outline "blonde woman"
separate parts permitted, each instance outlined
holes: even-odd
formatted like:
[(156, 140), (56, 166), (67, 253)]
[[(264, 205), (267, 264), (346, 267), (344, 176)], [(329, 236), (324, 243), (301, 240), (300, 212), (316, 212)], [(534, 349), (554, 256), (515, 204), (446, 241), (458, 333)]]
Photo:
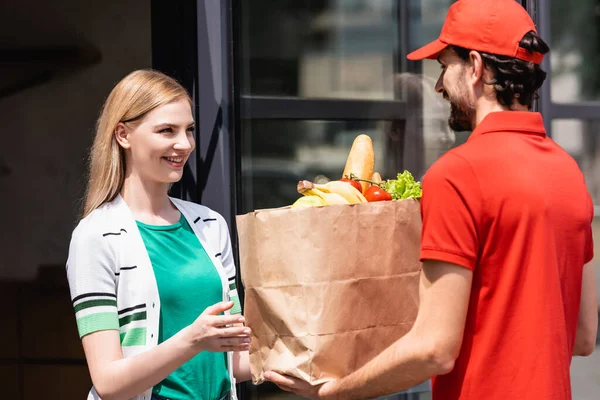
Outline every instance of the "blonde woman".
[(98, 122), (90, 159), (90, 172), (83, 217), (73, 233), (67, 263), (67, 273), (78, 327), (94, 387), (87, 399), (182, 400), (236, 398), (234, 382), (250, 379), (248, 356), (250, 330), (244, 326), (235, 286), (235, 269), (227, 225), (220, 215), (204, 206), (168, 197), (168, 187), (182, 177), (183, 167), (194, 147), (192, 103), (184, 88), (174, 80), (156, 71), (140, 70), (130, 74), (117, 84), (107, 99)]

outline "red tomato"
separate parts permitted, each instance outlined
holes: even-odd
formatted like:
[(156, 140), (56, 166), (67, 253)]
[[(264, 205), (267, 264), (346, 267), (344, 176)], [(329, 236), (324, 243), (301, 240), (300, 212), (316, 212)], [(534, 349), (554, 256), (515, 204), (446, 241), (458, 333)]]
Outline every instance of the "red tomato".
[(346, 178), (343, 178), (339, 181), (347, 182), (349, 183), (360, 192), (362, 193), (362, 186), (360, 182)]
[(364, 195), (368, 202), (385, 201), (392, 200), (392, 196), (388, 192), (376, 185), (372, 185), (365, 191)]

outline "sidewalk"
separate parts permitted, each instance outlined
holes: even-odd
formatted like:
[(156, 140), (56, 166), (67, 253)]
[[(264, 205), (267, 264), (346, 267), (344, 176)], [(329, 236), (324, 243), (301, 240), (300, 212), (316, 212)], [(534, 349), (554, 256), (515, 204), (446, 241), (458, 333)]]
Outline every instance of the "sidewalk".
[(600, 346), (597, 345), (595, 352), (590, 357), (574, 357), (571, 366), (571, 378), (572, 384), (573, 400), (597, 400), (600, 396)]

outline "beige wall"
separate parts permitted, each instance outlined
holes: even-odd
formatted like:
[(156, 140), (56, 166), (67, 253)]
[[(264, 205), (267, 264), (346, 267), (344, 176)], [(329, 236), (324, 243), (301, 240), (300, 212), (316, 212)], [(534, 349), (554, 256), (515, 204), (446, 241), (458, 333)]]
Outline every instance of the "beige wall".
[(31, 0), (0, 2), (0, 46), (32, 46), (81, 45), (94, 47), (102, 54), (102, 61), (96, 65), (0, 100), (0, 122), (2, 138), (0, 146), (0, 158), (13, 171), (9, 177), (0, 177), (0, 279), (30, 279), (36, 276), (40, 264), (65, 264), (70, 235), (76, 221), (75, 216), (84, 185), (84, 174), (86, 151), (91, 142), (94, 124), (102, 102), (114, 84), (127, 73), (135, 69), (151, 66), (150, 19), (150, 0), (110, 1), (93, 1), (63, 0), (43, 2)]

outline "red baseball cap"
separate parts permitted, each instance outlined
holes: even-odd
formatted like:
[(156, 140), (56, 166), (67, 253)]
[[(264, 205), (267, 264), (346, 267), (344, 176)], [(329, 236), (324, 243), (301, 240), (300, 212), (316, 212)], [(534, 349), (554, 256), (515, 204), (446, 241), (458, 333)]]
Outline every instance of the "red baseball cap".
[(518, 46), (524, 35), (530, 31), (536, 31), (534, 23), (525, 9), (516, 0), (458, 0), (449, 9), (439, 38), (407, 55), (409, 60), (436, 59), (439, 53), (450, 44), (472, 50), (516, 58), (537, 64), (541, 63), (544, 55), (540, 53), (532, 53)]

